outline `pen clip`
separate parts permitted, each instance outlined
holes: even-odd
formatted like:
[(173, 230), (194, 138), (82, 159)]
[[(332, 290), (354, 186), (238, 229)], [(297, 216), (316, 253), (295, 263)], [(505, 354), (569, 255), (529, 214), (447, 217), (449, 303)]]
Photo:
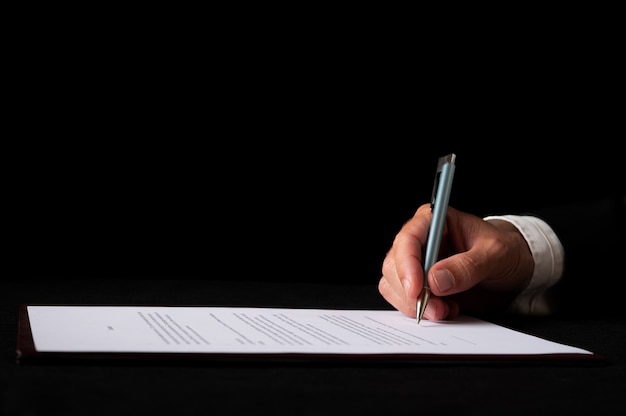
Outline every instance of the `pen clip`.
[(437, 169), (436, 171), (432, 193), (431, 198), (431, 203), (430, 205), (431, 211), (433, 210), (435, 205), (437, 192), (439, 187), (441, 173), (444, 165), (448, 163), (455, 163), (456, 156), (454, 153), (450, 153), (450, 154), (443, 156), (438, 159)]

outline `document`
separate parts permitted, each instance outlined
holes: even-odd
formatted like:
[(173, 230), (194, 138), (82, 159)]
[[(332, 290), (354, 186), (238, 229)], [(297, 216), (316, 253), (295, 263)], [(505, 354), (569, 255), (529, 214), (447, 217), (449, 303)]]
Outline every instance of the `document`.
[(496, 357), (552, 356), (571, 357), (592, 357), (593, 353), (583, 349), (554, 342), (468, 316), (462, 316), (455, 320), (439, 322), (424, 320), (417, 324), (415, 320), (395, 310), (355, 310), (242, 307), (156, 306), (23, 306), (18, 344), (18, 355), (63, 353), (70, 355), (91, 354), (110, 356), (117, 354), (152, 354), (210, 356), (241, 356), (362, 357)]

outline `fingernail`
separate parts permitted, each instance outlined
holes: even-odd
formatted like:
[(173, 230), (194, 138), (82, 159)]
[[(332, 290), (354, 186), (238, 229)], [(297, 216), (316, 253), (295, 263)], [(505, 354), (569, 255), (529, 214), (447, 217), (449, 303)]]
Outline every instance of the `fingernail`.
[(453, 287), (455, 282), (453, 275), (446, 269), (441, 269), (433, 272), (433, 280), (440, 292), (445, 292)]

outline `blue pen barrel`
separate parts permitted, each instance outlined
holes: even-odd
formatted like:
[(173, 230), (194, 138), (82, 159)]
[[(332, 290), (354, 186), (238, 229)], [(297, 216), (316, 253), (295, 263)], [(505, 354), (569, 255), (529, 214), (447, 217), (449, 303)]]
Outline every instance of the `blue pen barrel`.
[(437, 260), (441, 242), (442, 236), (452, 185), (455, 168), (454, 159), (454, 155), (445, 156), (450, 159), (442, 166), (435, 197), (431, 207), (433, 216), (432, 217), (427, 243), (424, 267), (425, 276), (427, 276), (429, 270)]

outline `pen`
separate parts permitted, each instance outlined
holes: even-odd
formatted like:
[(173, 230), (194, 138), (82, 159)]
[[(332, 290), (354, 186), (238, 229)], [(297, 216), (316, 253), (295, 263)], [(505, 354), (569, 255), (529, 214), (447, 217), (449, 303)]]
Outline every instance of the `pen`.
[(419, 325), (431, 294), (427, 279), (428, 273), (432, 265), (436, 262), (440, 247), (447, 210), (455, 168), (455, 163), (456, 155), (452, 153), (439, 158), (435, 178), (431, 199), (431, 206), (432, 218), (428, 233), (424, 266), (424, 273), (423, 288), (420, 296), (417, 301), (417, 312), (416, 316), (417, 322)]

